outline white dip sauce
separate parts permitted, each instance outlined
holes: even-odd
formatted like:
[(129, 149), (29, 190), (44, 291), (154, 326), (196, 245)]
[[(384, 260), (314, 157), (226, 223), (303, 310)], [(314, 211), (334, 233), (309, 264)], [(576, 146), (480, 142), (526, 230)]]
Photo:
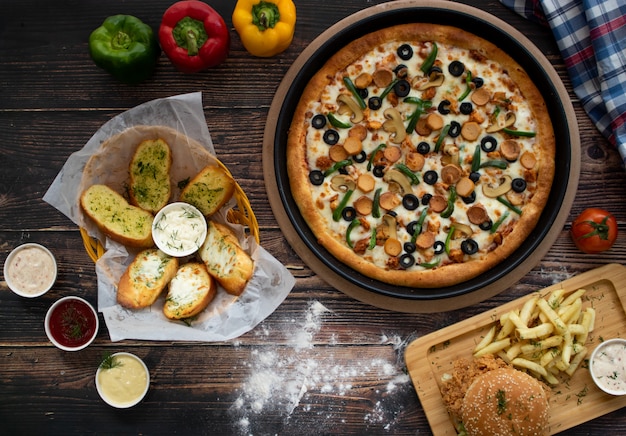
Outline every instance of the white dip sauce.
[(206, 235), (206, 222), (203, 215), (195, 208), (189, 205), (182, 203), (174, 203), (164, 209), (155, 220), (153, 227), (153, 238), (161, 250), (171, 255), (184, 254), (190, 254), (197, 250), (203, 243)]
[(148, 382), (148, 377), (145, 368), (137, 358), (127, 355), (114, 355), (114, 366), (108, 369), (102, 368), (98, 373), (98, 380), (101, 394), (111, 403), (117, 406), (122, 407), (134, 404), (144, 395)]
[(56, 274), (54, 261), (48, 253), (42, 248), (35, 246), (28, 246), (15, 252), (8, 266), (8, 272), (7, 277), (13, 287), (24, 294), (31, 295), (35, 295), (39, 294), (50, 287), (55, 279)]
[(608, 344), (596, 353), (592, 363), (597, 382), (612, 392), (626, 392), (626, 344), (618, 342), (614, 342)]

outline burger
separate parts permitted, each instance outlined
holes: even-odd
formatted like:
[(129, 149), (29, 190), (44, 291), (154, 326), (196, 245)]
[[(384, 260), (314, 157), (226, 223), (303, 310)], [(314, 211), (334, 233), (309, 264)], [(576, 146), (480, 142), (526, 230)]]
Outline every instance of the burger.
[(500, 359), (492, 356), (485, 356), (470, 362), (463, 360), (456, 362), (453, 373), (447, 376), (442, 386), (442, 394), (448, 410), (457, 424), (460, 433), (470, 436), (489, 435), (513, 435), (518, 436), (547, 434), (549, 410), (549, 390), (543, 383), (523, 371), (513, 368)]

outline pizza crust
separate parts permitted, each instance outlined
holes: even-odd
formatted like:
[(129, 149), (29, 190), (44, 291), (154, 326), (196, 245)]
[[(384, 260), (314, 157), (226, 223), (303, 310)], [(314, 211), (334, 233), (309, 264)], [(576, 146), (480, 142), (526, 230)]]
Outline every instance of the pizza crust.
[[(393, 285), (423, 288), (436, 288), (454, 285), (471, 279), (495, 267), (519, 248), (535, 227), (550, 195), (555, 165), (555, 148), (554, 135), (546, 105), (539, 91), (524, 70), (508, 55), (493, 44), (475, 35), (455, 27), (417, 23), (386, 28), (366, 35), (350, 43), (333, 55), (312, 78), (304, 90), (295, 111), (288, 135), (287, 152), (287, 166), (292, 194), (304, 219), (316, 237), (319, 244), (328, 250), (334, 257), (365, 276)], [(378, 266), (356, 253), (343, 242), (342, 236), (330, 232), (318, 206), (319, 198), (315, 198), (308, 175), (312, 169), (307, 162), (306, 132), (308, 127), (307, 114), (310, 103), (320, 101), (325, 89), (334, 81), (337, 72), (344, 72), (352, 65), (372, 50), (391, 41), (409, 41), (413, 44), (434, 41), (442, 45), (450, 45), (472, 51), (478, 57), (483, 57), (502, 66), (522, 93), (525, 100), (529, 105), (536, 124), (535, 149), (537, 164), (535, 190), (529, 203), (524, 205), (523, 213), (510, 228), (499, 230), (504, 236), (503, 241), (497, 248), (469, 261), (448, 264), (430, 269), (407, 270), (396, 268), (386, 268)]]

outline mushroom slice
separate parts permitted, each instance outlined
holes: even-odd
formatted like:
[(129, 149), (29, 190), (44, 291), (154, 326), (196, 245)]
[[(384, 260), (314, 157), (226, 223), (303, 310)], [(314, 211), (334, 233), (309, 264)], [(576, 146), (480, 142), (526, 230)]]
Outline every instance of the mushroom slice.
[(511, 126), (515, 123), (516, 119), (515, 113), (511, 112), (507, 112), (504, 117), (504, 120), (497, 119), (495, 123), (488, 127), (487, 126), (486, 133), (492, 133), (497, 132), (503, 129)]
[(484, 195), (491, 198), (496, 198), (507, 193), (511, 188), (512, 180), (510, 176), (505, 175), (501, 177), (499, 185), (494, 187), (488, 184), (484, 184), (482, 188)]
[(387, 108), (384, 113), (386, 120), (383, 124), (383, 130), (391, 134), (391, 141), (395, 143), (401, 143), (406, 137), (406, 131), (402, 119), (401, 115), (396, 108)]
[(341, 94), (336, 98), (339, 105), (338, 113), (343, 114), (351, 113), (350, 119), (352, 123), (356, 124), (363, 121), (364, 117), (363, 113), (357, 102), (352, 99), (351, 97), (346, 94)]
[(441, 72), (433, 72), (428, 76), (429, 78), (428, 82), (426, 82), (418, 87), (418, 91), (423, 91), (429, 89), (429, 88), (438, 87), (444, 84), (445, 78), (444, 74)]
[(356, 187), (356, 183), (354, 179), (347, 175), (343, 174), (340, 174), (333, 176), (330, 182), (331, 189), (337, 192), (346, 192), (350, 190), (354, 191)]
[(399, 171), (395, 169), (389, 169), (383, 177), (383, 180), (387, 182), (394, 182), (398, 184), (402, 190), (402, 194), (407, 194), (412, 192), (411, 182), (406, 176)]

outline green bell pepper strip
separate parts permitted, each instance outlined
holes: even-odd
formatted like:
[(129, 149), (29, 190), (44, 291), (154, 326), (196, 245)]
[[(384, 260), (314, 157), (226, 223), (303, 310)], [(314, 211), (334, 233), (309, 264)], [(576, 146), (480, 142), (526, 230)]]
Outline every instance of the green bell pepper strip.
[(368, 161), (367, 170), (367, 171), (371, 171), (373, 164), (373, 162), (374, 158), (378, 151), (382, 150), (382, 149), (386, 148), (386, 144), (385, 143), (381, 143), (376, 147), (370, 155), (370, 157)]
[(353, 244), (351, 240), (351, 232), (352, 232), (354, 228), (355, 228), (362, 223), (359, 219), (353, 219), (350, 223), (346, 231), (346, 241), (349, 247), (353, 249)]
[(370, 240), (369, 242), (368, 249), (372, 249), (375, 248), (377, 239), (376, 238), (376, 233), (377, 235), (376, 228), (373, 228), (370, 236)]
[(438, 152), (443, 141), (445, 137), (448, 133), (450, 128), (450, 124), (446, 124), (443, 128), (436, 142), (434, 152)]
[(411, 242), (415, 243), (416, 240), (420, 233), (421, 233), (427, 214), (428, 207), (426, 207), (421, 210), (419, 217), (415, 226), (414, 227), (414, 231), (412, 236), (411, 237)]
[(451, 225), (445, 241), (444, 244), (446, 254), (450, 255), (450, 242), (452, 238), (452, 236), (455, 230), (454, 225)]
[(359, 105), (360, 109), (365, 109), (367, 105), (359, 93), (354, 84), (350, 78), (346, 76), (342, 79), (347, 88), (352, 94), (356, 100)]
[(522, 214), (522, 210), (511, 204), (508, 200), (501, 196), (500, 196), (496, 198), (497, 200), (508, 208), (516, 213), (521, 216)]
[(403, 163), (399, 163), (395, 165), (396, 170), (397, 169), (406, 176), (410, 181), (412, 186), (413, 185), (417, 185), (421, 182), (420, 181), (417, 175), (409, 168), (404, 164)]
[(507, 162), (502, 160), (488, 160), (490, 161), (486, 161), (479, 166), (480, 168), (493, 167), (500, 169), (506, 169), (508, 166)]
[(536, 136), (536, 132), (528, 131), (520, 131), (512, 129), (507, 128), (503, 128), (502, 130), (503, 132), (513, 136), (524, 137), (534, 137)]
[(471, 171), (474, 172), (478, 171), (481, 167), (481, 149), (479, 144), (475, 148), (472, 160)]
[(418, 98), (412, 97), (408, 97), (403, 100), (403, 102), (417, 105), (416, 109), (409, 117), (409, 122), (406, 129), (406, 133), (412, 133), (415, 129), (416, 125), (419, 120), (420, 116), (424, 113), (424, 111), (432, 106), (432, 102), (429, 100), (424, 101)]
[(493, 224), (491, 230), (490, 228), (490, 233), (495, 233), (500, 225), (501, 225), (507, 217), (508, 219), (509, 213), (508, 211), (504, 211), (506, 212)]
[(382, 188), (377, 188), (374, 195), (372, 209), (372, 216), (375, 218), (380, 218), (380, 197)]
[(382, 100), (388, 95), (395, 86), (398, 81), (398, 79), (394, 79), (385, 89), (379, 98)]
[(330, 168), (323, 173), (325, 178), (326, 177), (344, 167), (351, 164), (353, 162), (349, 159), (347, 159), (337, 162)]
[(342, 199), (337, 207), (333, 212), (332, 218), (336, 223), (341, 217), (342, 213), (354, 191), (352, 190), (348, 190)]
[(468, 71), (466, 75), (466, 88), (464, 92), (458, 99), (459, 102), (463, 101), (469, 94), (471, 91), (471, 86), (472, 76), (471, 71)]
[(430, 53), (429, 54), (424, 61), (421, 67), (420, 66), (421, 71), (425, 74), (429, 73), (428, 72), (432, 67), (436, 59), (438, 53), (438, 49), (437, 44), (433, 41), (433, 46)]
[(329, 113), (328, 112), (327, 117), (331, 125), (338, 128), (347, 129), (352, 127), (352, 123), (345, 122), (336, 117), (333, 113)]
[(134, 16), (121, 14), (107, 17), (102, 24), (89, 35), (89, 53), (95, 64), (123, 83), (135, 85), (151, 77), (155, 69), (161, 50), (157, 39), (151, 27)]
[(450, 188), (450, 193), (448, 199), (448, 203), (446, 209), (439, 215), (443, 218), (449, 218), (452, 214), (454, 210), (455, 206), (456, 197), (457, 197), (455, 185), (451, 185)]
[(429, 269), (433, 268), (439, 265), (442, 259), (438, 258), (434, 261), (429, 263), (423, 262), (425, 263), (421, 263), (418, 265), (424, 268)]

